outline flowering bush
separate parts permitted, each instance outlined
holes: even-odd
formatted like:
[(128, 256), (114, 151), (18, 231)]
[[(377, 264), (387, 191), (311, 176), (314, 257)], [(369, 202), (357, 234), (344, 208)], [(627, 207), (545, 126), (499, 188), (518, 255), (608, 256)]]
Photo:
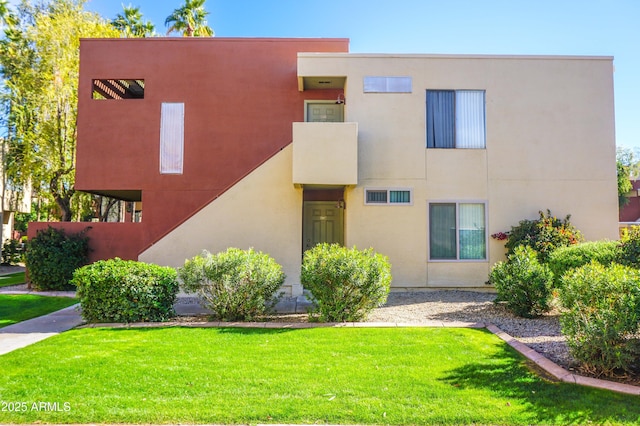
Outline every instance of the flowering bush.
[(505, 246), (508, 250), (507, 254), (513, 254), (516, 247), (523, 245), (533, 248), (538, 253), (538, 259), (542, 262), (546, 262), (553, 251), (557, 248), (577, 244), (582, 241), (582, 233), (570, 223), (570, 215), (567, 215), (564, 220), (551, 215), (550, 209), (545, 212), (539, 211), (539, 219), (533, 220), (526, 219), (519, 222), (517, 226), (512, 227), (510, 231), (492, 234), (492, 238), (499, 240), (506, 240)]

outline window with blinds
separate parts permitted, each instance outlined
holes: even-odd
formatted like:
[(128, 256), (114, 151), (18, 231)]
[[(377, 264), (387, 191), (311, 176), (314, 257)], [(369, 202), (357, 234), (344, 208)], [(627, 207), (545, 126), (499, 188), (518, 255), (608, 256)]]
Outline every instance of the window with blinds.
[(486, 239), (486, 205), (481, 203), (446, 202), (448, 203), (429, 203), (429, 260), (486, 260), (487, 256)]
[(480, 90), (426, 90), (426, 118), (427, 148), (452, 148), (483, 149), (486, 145), (485, 101), (485, 92)]

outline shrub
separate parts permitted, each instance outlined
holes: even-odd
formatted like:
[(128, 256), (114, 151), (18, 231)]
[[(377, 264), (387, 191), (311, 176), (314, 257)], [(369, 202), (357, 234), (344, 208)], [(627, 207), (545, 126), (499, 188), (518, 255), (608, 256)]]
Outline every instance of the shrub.
[(390, 289), (391, 275), (391, 267), (386, 257), (369, 249), (360, 251), (355, 248), (349, 249), (336, 244), (330, 245), (325, 243), (316, 246), (305, 252), (301, 274), (301, 282), (304, 288), (311, 292), (312, 300), (316, 305), (314, 313), (319, 313), (318, 320), (327, 322), (358, 321), (364, 319), (374, 307), (381, 306), (385, 303)]
[(22, 260), (22, 247), (21, 243), (17, 240), (13, 239), (9, 239), (3, 244), (2, 249), (2, 265), (14, 265), (18, 263)]
[(25, 254), (25, 261), (31, 284), (38, 290), (59, 290), (74, 289), (70, 282), (76, 269), (88, 263), (89, 245), (89, 239), (84, 235), (88, 228), (78, 234), (66, 234), (64, 230), (48, 227), (47, 229), (39, 230), (36, 236), (28, 242)]
[(518, 246), (513, 254), (509, 255), (506, 262), (499, 262), (494, 265), (490, 273), (489, 282), (495, 286), (498, 294), (497, 301), (505, 301), (508, 309), (517, 315), (528, 318), (538, 316), (548, 311), (553, 275), (547, 266), (539, 263), (536, 253), (530, 246)]
[(597, 241), (595, 242), (589, 242), (558, 248), (550, 254), (547, 264), (554, 275), (554, 285), (559, 286), (563, 275), (568, 271), (585, 265), (593, 261), (595, 261), (605, 266), (609, 265), (617, 260), (619, 256), (619, 243), (616, 241)]
[(73, 277), (73, 284), (77, 286), (77, 295), (80, 300), (83, 318), (89, 322), (117, 322), (164, 321), (176, 315), (173, 307), (178, 289), (178, 284), (175, 269), (146, 263), (115, 258), (108, 260), (99, 261), (76, 270)]
[(573, 357), (580, 363), (585, 371), (598, 375), (610, 375), (619, 370), (629, 371), (639, 354), (632, 336), (638, 332), (640, 316), (640, 271), (617, 264), (604, 266), (596, 262), (591, 263), (565, 274), (559, 296), (562, 304), (566, 310), (561, 317), (562, 329)]
[(633, 226), (627, 229), (623, 229), (621, 235), (618, 263), (636, 268), (640, 268), (640, 226)]
[(538, 254), (538, 259), (543, 263), (547, 261), (549, 255), (557, 248), (576, 244), (582, 241), (582, 235), (570, 222), (570, 214), (563, 220), (552, 216), (550, 211), (545, 212), (539, 211), (539, 219), (533, 220), (522, 220), (507, 233), (507, 241), (505, 244), (509, 254), (513, 254), (516, 248), (522, 245), (532, 247)]
[(214, 255), (207, 252), (186, 261), (183, 267), (178, 270), (178, 275), (183, 284), (183, 288), (190, 293), (197, 293), (206, 307), (212, 310), (217, 318), (227, 321), (240, 320), (250, 321), (266, 314), (273, 306), (277, 300), (275, 294), (283, 283), (285, 278), (282, 268), (273, 258), (261, 252), (256, 252), (252, 249), (242, 250), (235, 248), (229, 248), (228, 250)]

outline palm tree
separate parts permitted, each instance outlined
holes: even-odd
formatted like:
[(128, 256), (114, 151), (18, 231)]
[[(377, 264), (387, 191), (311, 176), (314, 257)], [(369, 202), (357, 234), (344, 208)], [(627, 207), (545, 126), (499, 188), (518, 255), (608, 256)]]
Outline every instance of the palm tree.
[(191, 37), (196, 36), (213, 36), (214, 32), (207, 24), (206, 17), (209, 13), (204, 8), (204, 4), (205, 0), (186, 0), (183, 6), (174, 10), (172, 14), (166, 18), (165, 25), (169, 27), (167, 34), (174, 31), (178, 32), (182, 32), (183, 36)]
[(115, 19), (111, 21), (111, 25), (119, 31), (123, 37), (129, 38), (134, 37), (142, 38), (143, 37), (152, 36), (156, 27), (150, 21), (142, 22), (142, 14), (139, 9), (139, 7), (132, 7), (130, 4), (128, 7), (123, 5), (123, 14), (118, 14)]

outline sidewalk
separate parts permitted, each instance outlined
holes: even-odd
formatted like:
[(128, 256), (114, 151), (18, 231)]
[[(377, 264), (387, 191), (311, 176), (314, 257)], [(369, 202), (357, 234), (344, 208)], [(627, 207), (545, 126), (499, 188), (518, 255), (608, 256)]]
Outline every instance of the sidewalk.
[(78, 309), (79, 303), (56, 312), (46, 315), (17, 323), (0, 329), (0, 355), (5, 354), (17, 349), (24, 347), (73, 328), (83, 323)]

